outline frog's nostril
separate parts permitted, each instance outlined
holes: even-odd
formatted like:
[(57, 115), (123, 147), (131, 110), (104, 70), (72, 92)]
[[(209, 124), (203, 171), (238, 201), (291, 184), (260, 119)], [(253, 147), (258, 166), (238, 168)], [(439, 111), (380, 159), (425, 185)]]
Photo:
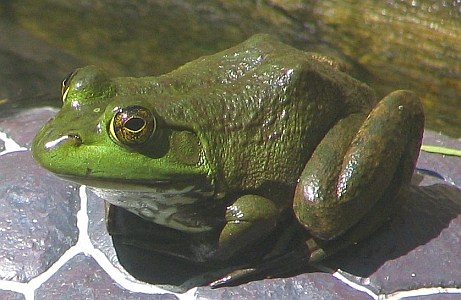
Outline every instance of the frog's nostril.
[(74, 134), (72, 133), (67, 135), (68, 139), (72, 141), (73, 142), (75, 146), (80, 146), (82, 144), (82, 140), (80, 136), (78, 134)]

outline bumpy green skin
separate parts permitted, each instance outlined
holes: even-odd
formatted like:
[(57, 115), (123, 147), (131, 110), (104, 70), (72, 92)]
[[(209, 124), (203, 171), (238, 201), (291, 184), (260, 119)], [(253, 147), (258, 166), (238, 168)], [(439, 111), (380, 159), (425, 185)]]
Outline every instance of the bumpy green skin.
[[(418, 153), (424, 121), (424, 117), (418, 99), (411, 92), (394, 92), (377, 105), (373, 90), (339, 70), (334, 61), (316, 54), (303, 52), (281, 43), (266, 35), (257, 35), (241, 44), (217, 54), (197, 59), (166, 75), (155, 77), (110, 79), (101, 69), (91, 66), (78, 70), (63, 89), (63, 108), (38, 134), (33, 145), (33, 156), (42, 166), (63, 177), (95, 187), (109, 201), (156, 223), (186, 232), (218, 231), (218, 242), (211, 241), (207, 255), (186, 257), (198, 261), (226, 258), (271, 233), (293, 204), (298, 220), (320, 240), (333, 240), (342, 235), (350, 235), (349, 244), (366, 235), (391, 214), (397, 202), (398, 195), (409, 182)], [(156, 118), (155, 137), (141, 147), (133, 149), (116, 140), (110, 133), (114, 114), (122, 108), (134, 105), (149, 108)], [(364, 218), (373, 219), (375, 214), (380, 215), (376, 222), (364, 222), (365, 230), (356, 230)]]

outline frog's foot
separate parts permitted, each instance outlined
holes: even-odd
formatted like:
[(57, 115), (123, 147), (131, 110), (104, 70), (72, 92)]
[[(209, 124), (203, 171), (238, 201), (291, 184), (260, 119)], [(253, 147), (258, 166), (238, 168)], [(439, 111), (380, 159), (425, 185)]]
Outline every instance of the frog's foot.
[(231, 205), (227, 207), (226, 214), (226, 223), (221, 232), (219, 240), (218, 253), (222, 253), (223, 258), (227, 258), (247, 246), (261, 240), (273, 231), (280, 214), (279, 210), (275, 203), (268, 199), (257, 195), (248, 194), (240, 197)]
[(262, 261), (262, 262), (253, 266), (243, 266), (232, 271), (225, 276), (210, 283), (210, 287), (215, 288), (237, 285), (251, 281), (271, 278), (293, 276), (306, 272), (319, 271), (331, 273), (334, 271), (333, 270), (324, 266), (312, 262), (310, 250), (301, 244), (298, 248), (276, 257), (271, 257)]
[[(351, 239), (337, 246), (342, 248), (368, 235), (389, 218), (402, 197), (396, 196), (409, 184), (419, 152), (424, 124), (424, 117), (419, 99), (412, 93), (407, 91), (398, 91), (390, 94), (380, 101), (368, 116), (351, 115), (339, 121), (327, 134), (318, 146), (306, 165), (296, 189), (294, 203), (294, 210), (299, 221), (316, 237), (319, 245), (311, 245), (313, 260), (330, 255), (323, 249), (324, 240), (334, 244), (334, 239), (341, 235)], [(360, 231), (356, 226), (368, 227)], [(347, 237), (348, 230), (355, 232)], [(332, 252), (333, 248), (328, 247)]]

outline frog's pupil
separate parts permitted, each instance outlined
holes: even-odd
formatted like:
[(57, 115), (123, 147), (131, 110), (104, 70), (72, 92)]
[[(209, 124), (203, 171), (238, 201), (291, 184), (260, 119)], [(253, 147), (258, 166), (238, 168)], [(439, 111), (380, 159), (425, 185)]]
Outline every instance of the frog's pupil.
[(126, 128), (134, 132), (140, 131), (145, 126), (145, 122), (143, 119), (139, 118), (132, 118), (126, 122), (125, 125)]

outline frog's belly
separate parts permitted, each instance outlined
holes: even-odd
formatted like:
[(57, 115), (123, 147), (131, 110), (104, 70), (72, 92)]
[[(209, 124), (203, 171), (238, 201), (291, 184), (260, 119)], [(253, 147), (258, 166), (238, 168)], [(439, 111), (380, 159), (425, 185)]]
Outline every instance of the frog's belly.
[(193, 186), (189, 186), (179, 189), (162, 189), (160, 192), (154, 189), (144, 190), (117, 190), (97, 188), (89, 188), (93, 191), (100, 197), (114, 205), (122, 207), (144, 219), (148, 220), (154, 223), (183, 231), (192, 232), (200, 232), (209, 230), (212, 228), (204, 222), (197, 221), (190, 218), (178, 217), (176, 214), (183, 212), (186, 207), (213, 196), (213, 191), (205, 191), (198, 189)]

